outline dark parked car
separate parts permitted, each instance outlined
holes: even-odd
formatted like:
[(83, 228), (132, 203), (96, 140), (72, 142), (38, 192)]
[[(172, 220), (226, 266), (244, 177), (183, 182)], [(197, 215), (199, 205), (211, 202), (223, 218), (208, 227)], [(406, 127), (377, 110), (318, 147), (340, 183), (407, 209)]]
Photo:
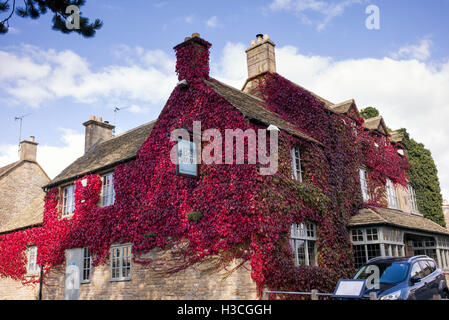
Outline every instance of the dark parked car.
[[(448, 298), (449, 292), (444, 274), (437, 266), (433, 259), (424, 255), (410, 257), (379, 257), (370, 260), (360, 268), (353, 278), (356, 279), (367, 279), (367, 288), (363, 295), (363, 299), (369, 299), (370, 292), (375, 291), (379, 300), (426, 300), (433, 299), (433, 295), (439, 295), (443, 298)], [(379, 273), (379, 279), (378, 288), (372, 287), (373, 281), (369, 278), (373, 273), (372, 269), (378, 269)]]

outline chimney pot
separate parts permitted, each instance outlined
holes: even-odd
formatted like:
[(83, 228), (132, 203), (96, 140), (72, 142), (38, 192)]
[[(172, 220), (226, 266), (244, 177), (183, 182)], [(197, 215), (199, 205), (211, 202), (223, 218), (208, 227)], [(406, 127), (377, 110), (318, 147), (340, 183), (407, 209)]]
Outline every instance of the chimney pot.
[(251, 78), (267, 71), (272, 72), (276, 72), (274, 42), (270, 40), (268, 34), (256, 34), (257, 40), (253, 40), (250, 47), (246, 51), (247, 57), (248, 77)]
[(193, 33), (192, 35), (192, 39), (193, 38), (197, 37), (200, 38), (200, 34), (198, 33)]
[(30, 140), (28, 141), (34, 142), (35, 141), (35, 137), (34, 136), (30, 136)]

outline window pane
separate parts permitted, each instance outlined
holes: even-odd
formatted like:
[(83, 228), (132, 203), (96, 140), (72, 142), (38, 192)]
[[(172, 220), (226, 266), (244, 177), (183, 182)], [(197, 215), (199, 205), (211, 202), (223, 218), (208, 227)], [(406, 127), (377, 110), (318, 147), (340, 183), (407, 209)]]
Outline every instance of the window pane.
[(360, 182), (361, 186), (362, 196), (363, 200), (366, 201), (370, 200), (368, 186), (366, 171), (363, 169), (359, 169)]
[(365, 245), (355, 245), (353, 246), (354, 252), (355, 264), (356, 268), (360, 268), (366, 261)]
[(101, 205), (104, 206), (108, 206), (113, 204), (115, 200), (115, 194), (113, 180), (113, 173), (110, 173), (102, 177), (102, 184), (101, 201)]
[(317, 265), (316, 261), (315, 250), (315, 241), (312, 241), (308, 240), (308, 251), (309, 265), (311, 266), (315, 266)]
[(295, 147), (291, 149), (292, 165), (292, 174), (294, 179), (299, 181), (302, 182), (303, 171), (302, 168), (300, 151), (299, 146), (295, 146)]
[(368, 259), (371, 259), (377, 257), (381, 255), (380, 250), (380, 244), (369, 244), (365, 245), (367, 246)]
[(398, 202), (397, 197), (396, 190), (393, 184), (390, 179), (387, 178), (386, 181), (386, 190), (388, 206), (391, 208), (398, 208)]
[(197, 176), (197, 168), (195, 146), (194, 142), (181, 139), (178, 139), (178, 145), (177, 143), (178, 153), (178, 167), (179, 173), (195, 176)]
[(303, 240), (296, 240), (296, 247), (297, 259), (298, 265), (306, 265), (305, 256), (305, 241)]
[(87, 247), (85, 249), (84, 247), (83, 262), (83, 270), (82, 279), (83, 281), (87, 281), (90, 280), (91, 266), (91, 258), (90, 253)]
[(378, 236), (377, 229), (375, 228), (371, 228), (366, 230), (367, 234), (367, 241), (376, 241), (378, 240)]

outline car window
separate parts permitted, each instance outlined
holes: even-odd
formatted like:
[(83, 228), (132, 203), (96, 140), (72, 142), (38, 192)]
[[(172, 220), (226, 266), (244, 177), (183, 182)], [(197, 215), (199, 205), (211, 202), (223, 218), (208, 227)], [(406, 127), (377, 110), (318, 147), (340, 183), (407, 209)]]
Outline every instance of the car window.
[(422, 278), (422, 271), (420, 266), (418, 262), (417, 262), (415, 263), (414, 263), (412, 268), (410, 276), (412, 277), (417, 276), (420, 278)]
[(434, 261), (430, 260), (428, 260), (428, 262), (430, 265), (431, 269), (431, 273), (433, 273), (437, 268), (436, 263)]
[(354, 279), (366, 279), (373, 274), (373, 271), (368, 272), (367, 270), (369, 266), (377, 266), (379, 270), (379, 274), (380, 278), (378, 282), (386, 284), (393, 284), (398, 283), (402, 281), (406, 278), (408, 269), (408, 264), (404, 262), (385, 263), (381, 262), (377, 262), (372, 264), (363, 266), (357, 273), (354, 277)]
[(431, 268), (431, 267), (428, 261), (424, 260), (420, 261), (419, 262), (419, 263), (421, 267), (422, 271), (422, 276), (420, 277), (425, 277), (431, 274), (432, 273)]

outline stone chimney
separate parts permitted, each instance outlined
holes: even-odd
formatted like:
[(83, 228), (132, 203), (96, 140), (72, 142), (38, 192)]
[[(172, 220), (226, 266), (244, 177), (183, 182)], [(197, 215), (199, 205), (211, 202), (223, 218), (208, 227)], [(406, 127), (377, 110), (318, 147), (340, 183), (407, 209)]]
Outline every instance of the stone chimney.
[(87, 121), (82, 124), (86, 127), (85, 132), (85, 153), (87, 153), (95, 148), (95, 146), (102, 142), (112, 138), (112, 134), (115, 127), (107, 122), (108, 121), (103, 121), (101, 117), (96, 118), (95, 116), (90, 116), (88, 121)]
[(24, 140), (20, 142), (20, 160), (24, 160), (34, 162), (36, 162), (37, 147), (38, 143), (36, 141), (35, 143), (35, 138), (34, 136), (30, 136), (29, 140)]
[(200, 37), (199, 33), (195, 33), (190, 37), (186, 37), (184, 41), (173, 48), (175, 49), (177, 61), (176, 64), (176, 72), (178, 75), (178, 80), (182, 81), (186, 79), (187, 83), (197, 81), (203, 78), (207, 78), (209, 75), (209, 51), (211, 44)]
[(266, 72), (276, 72), (275, 53), (274, 49), (275, 45), (273, 41), (270, 40), (268, 35), (257, 34), (256, 40), (251, 41), (250, 47), (246, 50), (247, 58), (248, 77), (242, 89), (243, 92), (262, 98), (262, 95), (258, 88), (259, 79), (264, 76)]
[(255, 40), (252, 41), (250, 47), (246, 50), (247, 58), (248, 78), (251, 78), (260, 74), (267, 71), (272, 72), (276, 72), (275, 53), (275, 46), (274, 42), (270, 40), (268, 34), (263, 35), (258, 33)]

